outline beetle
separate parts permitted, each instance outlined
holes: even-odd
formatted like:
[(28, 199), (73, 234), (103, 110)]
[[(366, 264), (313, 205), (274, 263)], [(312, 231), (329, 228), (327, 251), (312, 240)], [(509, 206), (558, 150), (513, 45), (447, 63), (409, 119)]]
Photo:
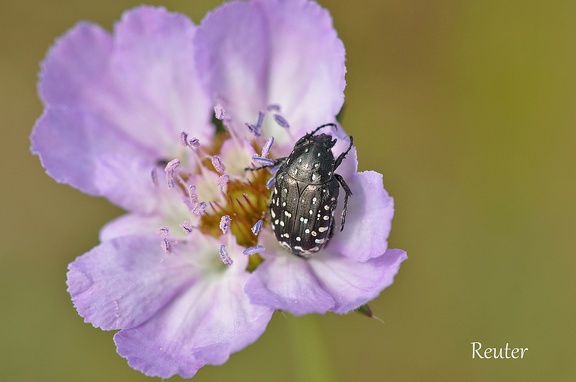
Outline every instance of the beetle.
[(350, 135), (350, 144), (346, 151), (335, 158), (331, 150), (337, 141), (327, 134), (315, 134), (321, 129), (327, 127), (337, 127), (333, 122), (318, 127), (298, 140), (289, 156), (276, 159), (273, 164), (247, 169), (253, 171), (280, 165), (274, 177), (274, 187), (269, 204), (270, 224), (280, 245), (299, 257), (308, 258), (325, 247), (334, 234), (334, 213), (337, 206), (340, 185), (345, 190), (345, 196), (342, 214), (341, 231), (344, 229), (349, 197), (353, 195), (345, 180), (335, 172), (353, 146), (353, 139)]

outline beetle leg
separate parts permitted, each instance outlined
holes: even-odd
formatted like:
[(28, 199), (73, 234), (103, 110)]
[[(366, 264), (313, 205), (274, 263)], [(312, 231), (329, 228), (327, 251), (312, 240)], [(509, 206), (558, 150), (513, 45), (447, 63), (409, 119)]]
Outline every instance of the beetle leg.
[(283, 163), (287, 158), (288, 157), (282, 157), (274, 160), (274, 164), (261, 166), (252, 168), (245, 168), (246, 171), (256, 171), (267, 168), (271, 168)]
[(346, 151), (339, 155), (335, 162), (334, 169), (335, 170), (337, 169), (342, 162), (345, 157), (351, 149), (353, 145), (353, 137), (351, 136), (349, 136), (350, 140), (350, 143), (348, 148)]
[(344, 228), (347, 210), (348, 198), (353, 195), (353, 194), (349, 187), (341, 175), (337, 174), (334, 174), (334, 176), (338, 182), (343, 188), (345, 192), (345, 196), (344, 205), (342, 213), (341, 232)]

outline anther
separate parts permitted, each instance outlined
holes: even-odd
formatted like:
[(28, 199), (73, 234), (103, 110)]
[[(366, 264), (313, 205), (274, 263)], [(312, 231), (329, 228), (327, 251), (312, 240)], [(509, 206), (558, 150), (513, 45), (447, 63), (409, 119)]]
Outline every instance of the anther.
[(274, 114), (273, 116), (276, 123), (282, 127), (285, 128), (289, 128), (289, 125), (285, 118), (278, 114)]
[(224, 234), (226, 234), (228, 231), (230, 227), (231, 222), (231, 218), (227, 215), (223, 215), (225, 216), (222, 216), (220, 222), (219, 227), (223, 233)]
[(198, 196), (196, 190), (196, 186), (194, 185), (189, 185), (188, 190), (189, 199), (191, 204), (194, 206), (198, 203)]
[(156, 188), (159, 184), (158, 182), (157, 169), (155, 168), (154, 167), (151, 171), (151, 179), (152, 183)]
[(276, 162), (274, 160), (256, 155), (255, 153), (252, 157), (252, 160), (264, 166), (274, 166)]
[(263, 112), (258, 112), (258, 118), (256, 124), (254, 125), (248, 123), (244, 124), (257, 136), (259, 136), (261, 135), (260, 131), (264, 117), (265, 116)]
[(252, 233), (255, 235), (257, 235), (261, 229), (263, 224), (263, 220), (261, 219), (257, 221), (251, 229)]
[(185, 147), (189, 146), (188, 145), (188, 134), (185, 132), (181, 132), (180, 139), (181, 144)]
[(272, 176), (266, 183), (266, 188), (268, 189), (272, 187), (275, 183), (275, 176)]
[(189, 140), (188, 143), (189, 146), (194, 149), (198, 149), (200, 148), (200, 144), (199, 139), (195, 138), (193, 138)]
[(207, 207), (207, 204), (204, 202), (200, 202), (193, 207), (192, 211), (194, 214), (201, 215)]
[(266, 109), (268, 110), (266, 111), (278, 111), (276, 112), (280, 111), (280, 106), (276, 104), (272, 104), (268, 105)]
[(193, 232), (194, 227), (192, 225), (189, 221), (186, 220), (179, 224), (181, 228), (185, 234), (189, 234)]
[(226, 168), (222, 162), (219, 156), (213, 156), (211, 161), (213, 165), (216, 170), (217, 171), (222, 174), (226, 171)]
[(243, 252), (244, 255), (250, 255), (262, 252), (265, 249), (264, 246), (260, 245), (255, 245), (257, 246), (250, 247), (245, 249)]
[(233, 263), (232, 259), (229, 256), (226, 250), (225, 245), (221, 245), (220, 247), (219, 254), (220, 252), (220, 257), (224, 264), (228, 265), (226, 266), (231, 266)]
[(229, 180), (229, 175), (225, 174), (219, 177), (216, 183), (220, 187), (221, 191), (224, 191), (224, 187), (225, 187)]
[(274, 142), (274, 137), (272, 136), (268, 138), (268, 139), (264, 145), (263, 147), (261, 156), (265, 158), (268, 154)]
[(158, 234), (159, 234), (163, 236), (167, 236), (169, 232), (169, 228), (165, 226), (164, 226), (160, 228), (159, 227)]
[(215, 116), (215, 118), (219, 120), (223, 120), (224, 119), (226, 115), (225, 110), (221, 104), (216, 104), (214, 108)]
[(169, 239), (165, 238), (161, 241), (161, 246), (164, 252), (168, 255), (170, 255), (172, 252), (172, 243)]
[(180, 161), (178, 159), (174, 159), (167, 163), (167, 164), (165, 168), (166, 178), (167, 183), (169, 188), (173, 188), (174, 186), (174, 174), (180, 165)]

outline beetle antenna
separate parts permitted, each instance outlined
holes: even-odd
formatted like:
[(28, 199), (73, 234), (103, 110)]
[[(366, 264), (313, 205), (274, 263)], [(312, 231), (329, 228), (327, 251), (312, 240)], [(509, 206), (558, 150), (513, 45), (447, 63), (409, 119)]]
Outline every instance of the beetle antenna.
[(337, 129), (337, 125), (333, 123), (326, 123), (328, 124), (324, 124), (318, 127), (314, 130), (312, 132), (308, 133), (308, 136), (312, 136), (313, 135), (319, 130), (325, 127), (331, 126)]

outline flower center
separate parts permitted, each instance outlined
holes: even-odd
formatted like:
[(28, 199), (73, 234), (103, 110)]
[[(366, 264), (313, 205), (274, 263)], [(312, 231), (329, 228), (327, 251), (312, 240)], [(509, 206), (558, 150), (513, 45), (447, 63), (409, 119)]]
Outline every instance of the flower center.
[(238, 244), (245, 247), (251, 247), (257, 245), (258, 241), (257, 236), (253, 233), (252, 228), (259, 220), (267, 221), (268, 207), (270, 192), (266, 187), (266, 182), (271, 175), (265, 171), (251, 172), (246, 179), (240, 180), (232, 180), (228, 182), (224, 201), (210, 201), (206, 210), (200, 220), (200, 224), (199, 228), (202, 233), (218, 237), (222, 234), (219, 225), (222, 216), (229, 216), (232, 221), (230, 229)]
[[(260, 112), (255, 125), (246, 123), (247, 128), (253, 133), (253, 139), (249, 143), (235, 136), (233, 130), (218, 128), (215, 137), (208, 146), (194, 138), (189, 138), (187, 133), (181, 132), (180, 141), (186, 152), (180, 152), (179, 158), (164, 162), (165, 180), (169, 190), (177, 196), (180, 207), (179, 211), (183, 211), (182, 201), (188, 210), (185, 220), (179, 212), (179, 227), (186, 236), (194, 233), (213, 236), (223, 243), (219, 249), (219, 255), (223, 263), (229, 266), (233, 263), (227, 252), (226, 245), (233, 237), (239, 246), (247, 248), (242, 253), (250, 256), (247, 271), (253, 271), (263, 260), (258, 254), (264, 250), (263, 246), (258, 244), (258, 235), (268, 218), (268, 206), (270, 198), (270, 187), (273, 181), (273, 175), (268, 171), (247, 171), (248, 166), (254, 169), (253, 164), (259, 164), (256, 169), (272, 168), (277, 163), (272, 159), (267, 158), (274, 141), (274, 137), (269, 137), (265, 143), (262, 134), (262, 125), (265, 113)], [(171, 254), (173, 245), (177, 245), (179, 241), (171, 235), (169, 227), (161, 227), (159, 232), (163, 237), (161, 244), (167, 254)], [(285, 128), (290, 127), (285, 119), (279, 115), (279, 106), (270, 105), (267, 110), (272, 113), (276, 123)], [(225, 127), (228, 120), (224, 111), (217, 106), (215, 110), (217, 119), (221, 120)], [(157, 170), (153, 170), (152, 177), (154, 184), (159, 185)]]

